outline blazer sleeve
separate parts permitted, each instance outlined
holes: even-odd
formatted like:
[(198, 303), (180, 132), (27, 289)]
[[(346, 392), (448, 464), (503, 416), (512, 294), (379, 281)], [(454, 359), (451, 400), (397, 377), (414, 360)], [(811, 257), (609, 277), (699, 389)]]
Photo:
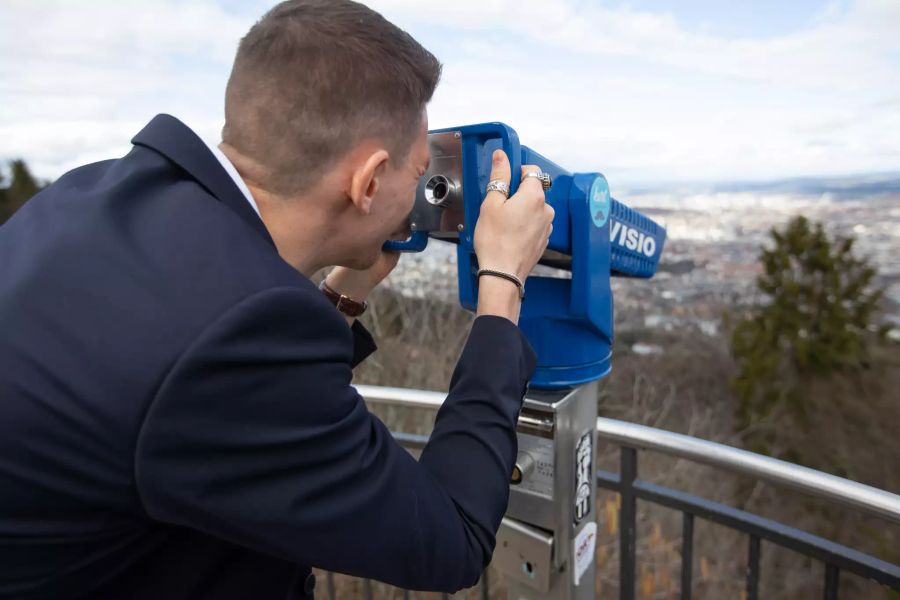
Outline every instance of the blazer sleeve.
[(353, 338), (342, 317), (325, 302), (314, 301), (304, 289), (282, 288), (264, 291), (245, 300), (212, 323), (173, 366), (151, 403), (138, 436), (135, 454), (135, 477), (139, 495), (150, 518), (190, 528), (301, 564), (383, 581), (403, 588), (452, 592), (473, 585), (490, 560), (497, 530), (508, 501), (508, 480), (516, 455), (515, 423), (536, 357), (516, 326), (505, 319), (490, 316), (476, 319), (453, 375), (448, 398), (439, 411), (431, 438), (418, 461), (398, 445), (352, 386)]
[(351, 327), (351, 331), (353, 335), (353, 355), (351, 361), (351, 367), (355, 367), (373, 353), (377, 348), (376, 343), (367, 329), (363, 325), (357, 318)]

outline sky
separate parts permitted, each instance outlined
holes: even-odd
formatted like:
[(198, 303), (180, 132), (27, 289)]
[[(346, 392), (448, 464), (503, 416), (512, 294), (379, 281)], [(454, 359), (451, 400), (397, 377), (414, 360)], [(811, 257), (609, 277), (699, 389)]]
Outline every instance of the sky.
[[(718, 0), (626, 0), (371, 0), (368, 4), (415, 37), (444, 63), (444, 77), (429, 108), (430, 125), (435, 128), (499, 120), (518, 130), (521, 141), (571, 171), (603, 171), (613, 186), (683, 181), (751, 181), (803, 176), (836, 176), (900, 171), (900, 0)], [(223, 118), (224, 88), (239, 38), (274, 3), (255, 0), (0, 0), (0, 160), (23, 157), (40, 177), (51, 179), (78, 165), (125, 154), (132, 136), (157, 113), (166, 112), (181, 118), (208, 140), (217, 141)]]

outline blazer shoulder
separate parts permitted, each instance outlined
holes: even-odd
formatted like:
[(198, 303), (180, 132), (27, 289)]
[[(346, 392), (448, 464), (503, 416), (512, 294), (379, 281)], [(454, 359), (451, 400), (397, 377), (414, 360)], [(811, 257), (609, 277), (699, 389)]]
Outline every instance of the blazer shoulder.
[(196, 354), (209, 352), (211, 346), (218, 346), (240, 338), (258, 340), (261, 356), (269, 355), (270, 351), (280, 346), (290, 350), (294, 355), (307, 354), (304, 346), (311, 345), (316, 347), (311, 353), (325, 352), (334, 359), (350, 363), (353, 353), (353, 333), (342, 317), (312, 283), (306, 279), (305, 283), (271, 286), (256, 291), (233, 303), (214, 318), (198, 333), (182, 354), (182, 359), (189, 358)]

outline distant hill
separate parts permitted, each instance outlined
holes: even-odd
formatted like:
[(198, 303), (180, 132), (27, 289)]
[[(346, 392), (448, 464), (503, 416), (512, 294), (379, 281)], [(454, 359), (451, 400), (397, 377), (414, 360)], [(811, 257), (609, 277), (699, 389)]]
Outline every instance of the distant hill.
[(827, 177), (802, 177), (763, 181), (734, 181), (730, 182), (655, 184), (650, 186), (628, 187), (627, 194), (635, 195), (665, 191), (677, 194), (708, 193), (739, 193), (744, 192), (793, 194), (808, 196), (821, 196), (826, 195), (836, 200), (859, 199), (887, 195), (900, 195), (900, 173), (880, 173), (857, 176)]

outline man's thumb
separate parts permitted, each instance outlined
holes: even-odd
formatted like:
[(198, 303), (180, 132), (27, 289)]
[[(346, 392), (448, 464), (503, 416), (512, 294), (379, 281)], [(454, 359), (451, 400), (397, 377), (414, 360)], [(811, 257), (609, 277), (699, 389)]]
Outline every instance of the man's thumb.
[[(499, 180), (509, 185), (511, 176), (511, 169), (508, 157), (502, 150), (498, 149), (493, 152), (490, 180)], [(493, 191), (488, 194), (496, 194), (505, 200), (504, 194), (497, 191)]]

